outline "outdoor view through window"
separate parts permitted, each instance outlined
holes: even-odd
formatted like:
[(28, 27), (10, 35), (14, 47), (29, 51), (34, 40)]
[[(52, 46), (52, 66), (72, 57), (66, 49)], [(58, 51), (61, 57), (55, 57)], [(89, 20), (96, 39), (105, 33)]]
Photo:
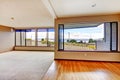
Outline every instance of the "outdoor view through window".
[(97, 23), (81, 24), (59, 24), (58, 31), (58, 50), (79, 51), (117, 51), (117, 33), (118, 35), (117, 30), (118, 30), (117, 23), (115, 22), (108, 22), (104, 23)]
[(91, 50), (96, 50), (97, 46), (97, 41), (103, 41), (104, 39), (104, 24), (99, 24), (101, 25), (93, 26), (90, 27), (88, 26), (79, 27), (75, 28), (73, 27), (69, 29), (69, 27), (67, 30), (67, 27), (65, 27), (64, 32), (64, 50), (86, 50), (84, 51)]
[(16, 46), (45, 46), (49, 47), (54, 46), (54, 28), (40, 28), (38, 29), (32, 29), (20, 30), (16, 30), (16, 39), (15, 37), (16, 41), (15, 39)]

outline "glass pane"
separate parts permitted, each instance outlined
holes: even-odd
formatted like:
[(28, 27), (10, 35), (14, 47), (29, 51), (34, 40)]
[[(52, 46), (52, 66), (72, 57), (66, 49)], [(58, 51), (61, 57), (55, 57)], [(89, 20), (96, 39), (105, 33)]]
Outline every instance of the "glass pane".
[[(104, 34), (103, 32), (104, 36), (103, 41), (101, 41), (97, 40), (96, 43), (96, 51), (110, 51), (110, 33), (111, 35), (110, 30), (110, 23), (108, 22), (109, 23), (104, 23)], [(98, 37), (100, 36), (99, 34)]]
[(25, 46), (25, 30), (21, 30), (21, 43), (22, 41), (21, 46)]
[[(89, 24), (68, 24), (64, 25), (64, 50), (80, 51), (105, 51), (110, 50), (110, 47), (106, 44), (108, 44), (109, 41), (110, 43), (110, 37), (107, 35), (109, 38), (108, 42), (105, 42), (105, 35), (106, 37), (104, 29), (105, 24), (97, 23), (91, 24), (91, 23)], [(109, 47), (108, 48), (108, 49), (105, 48)], [(106, 34), (108, 34), (107, 32)]]
[(20, 46), (20, 33), (21, 31), (20, 30), (16, 30), (16, 46)]
[(55, 33), (54, 35), (54, 29), (48, 29), (48, 46), (54, 46), (54, 37)]
[(59, 25), (58, 36), (58, 43), (59, 41), (58, 46), (59, 50), (64, 50), (64, 25), (62, 24)]
[(31, 30), (26, 30), (26, 46), (35, 46), (35, 29), (29, 29)]
[(115, 51), (117, 50), (116, 44), (116, 40), (117, 36), (116, 34), (117, 28), (117, 24), (116, 23), (112, 23), (112, 50)]
[(48, 42), (47, 35), (47, 29), (38, 29), (37, 34), (37, 45), (40, 46), (47, 46), (47, 40)]

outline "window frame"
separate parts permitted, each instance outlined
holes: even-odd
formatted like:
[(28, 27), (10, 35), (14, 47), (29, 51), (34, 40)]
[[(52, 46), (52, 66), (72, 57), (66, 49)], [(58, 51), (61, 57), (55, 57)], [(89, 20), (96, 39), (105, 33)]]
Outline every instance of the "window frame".
[[(64, 50), (64, 42), (63, 45), (63, 49), (58, 49), (60, 48), (59, 41), (59, 34), (60, 30), (59, 32), (60, 26), (61, 25), (63, 25), (63, 35), (64, 33), (64, 28), (65, 30), (64, 25), (65, 24), (58, 24), (58, 47), (57, 51), (61, 51), (70, 52), (68, 51), (75, 52), (118, 52), (118, 22), (108, 22), (110, 23), (110, 51), (88, 51), (82, 50), (84, 51), (76, 50)], [(116, 23), (116, 50), (112, 50), (111, 47), (112, 49), (112, 23)], [(105, 31), (106, 27), (104, 27), (104, 38), (107, 36), (105, 34), (107, 33)], [(64, 35), (63, 36), (63, 41), (64, 39)], [(106, 40), (107, 39), (103, 40), (106, 41)], [(105, 21), (104, 23), (106, 23)]]
[[(15, 47), (54, 47), (54, 46), (49, 46), (48, 42), (49, 40), (48, 41), (49, 29), (54, 29), (55, 30), (54, 28), (32, 28), (32, 29), (35, 29), (35, 46), (28, 46), (26, 45), (26, 32), (27, 32), (26, 30), (29, 30), (29, 29), (15, 29)], [(46, 29), (47, 32), (47, 46), (38, 46), (38, 44), (37, 41), (39, 41), (37, 40), (38, 35), (37, 34), (38, 33), (38, 29)], [(18, 36), (16, 35), (16, 30), (20, 30), (20, 45), (19, 46), (18, 45), (16, 45), (16, 36)], [(22, 45), (21, 42), (22, 42), (22, 35), (21, 35), (21, 32), (22, 30), (25, 30), (25, 46)], [(54, 43), (55, 43), (55, 40), (54, 40)], [(54, 37), (56, 36), (54, 35)], [(54, 31), (55, 32), (55, 31)], [(55, 39), (55, 38), (54, 38)]]
[(27, 45), (26, 37), (27, 33), (27, 30), (35, 30), (35, 45), (33, 46), (29, 46), (32, 47), (36, 46), (36, 29), (32, 28), (33, 29), (25, 29), (26, 33), (25, 31), (25, 47), (30, 47), (28, 46)]

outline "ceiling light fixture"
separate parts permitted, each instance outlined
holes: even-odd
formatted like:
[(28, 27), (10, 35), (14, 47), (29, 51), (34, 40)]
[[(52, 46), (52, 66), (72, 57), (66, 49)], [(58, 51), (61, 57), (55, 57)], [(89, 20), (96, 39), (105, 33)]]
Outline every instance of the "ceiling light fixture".
[(92, 4), (94, 5), (91, 5), (91, 7), (96, 7), (96, 4)]
[(11, 20), (14, 20), (14, 17), (11, 17)]

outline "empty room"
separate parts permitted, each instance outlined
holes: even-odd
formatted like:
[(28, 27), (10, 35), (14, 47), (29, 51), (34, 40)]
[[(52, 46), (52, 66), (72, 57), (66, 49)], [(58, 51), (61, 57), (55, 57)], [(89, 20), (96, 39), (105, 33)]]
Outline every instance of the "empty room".
[(119, 6), (120, 1), (116, 0), (109, 0), (111, 1), (105, 0), (0, 0), (0, 80), (120, 80), (120, 4)]

